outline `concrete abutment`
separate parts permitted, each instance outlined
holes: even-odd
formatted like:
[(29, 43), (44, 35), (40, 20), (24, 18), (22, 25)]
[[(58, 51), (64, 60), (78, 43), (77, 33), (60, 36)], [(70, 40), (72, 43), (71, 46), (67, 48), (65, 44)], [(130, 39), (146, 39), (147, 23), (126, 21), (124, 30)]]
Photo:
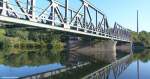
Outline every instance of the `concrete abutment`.
[[(88, 56), (95, 59), (106, 62), (110, 63), (116, 61), (117, 59), (117, 50), (124, 51), (127, 53), (130, 53), (131, 49), (131, 44), (129, 43), (122, 43), (117, 41), (111, 40), (103, 40), (95, 42), (91, 41), (90, 41), (83, 43), (85, 42), (80, 39), (82, 38), (76, 37), (78, 38), (72, 37), (71, 38), (68, 42), (70, 51), (73, 53), (78, 53), (83, 55)], [(75, 40), (71, 39), (73, 38), (77, 39)]]

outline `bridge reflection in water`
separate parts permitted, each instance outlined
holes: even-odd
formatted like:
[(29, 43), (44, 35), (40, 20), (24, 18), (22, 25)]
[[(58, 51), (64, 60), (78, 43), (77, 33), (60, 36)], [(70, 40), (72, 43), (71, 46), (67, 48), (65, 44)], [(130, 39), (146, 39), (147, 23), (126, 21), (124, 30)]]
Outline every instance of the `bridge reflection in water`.
[(18, 50), (13, 50), (15, 49), (8, 51), (2, 51), (1, 49), (0, 56), (1, 61), (0, 65), (0, 69), (3, 71), (0, 71), (0, 74), (1, 78), (4, 77), (9, 77), (31, 79), (39, 79), (43, 78), (48, 79), (46, 78), (57, 79), (71, 79), (90, 78), (107, 79), (111, 73), (114, 73), (115, 76), (113, 77), (117, 78), (127, 67), (130, 63), (130, 61), (132, 57), (130, 54), (125, 57), (115, 61), (111, 64), (106, 62), (103, 62), (99, 60), (96, 60), (96, 57), (91, 57), (83, 55), (83, 52), (82, 54), (78, 53), (65, 51), (57, 53), (50, 52), (46, 50), (35, 50), (37, 51), (31, 50), (25, 50), (25, 52), (22, 48), (20, 51), (16, 52)]
[[(39, 79), (41, 78), (50, 79), (48, 78), (53, 79), (81, 79), (79, 78), (86, 79), (109, 79), (110, 77), (114, 77), (116, 79), (120, 76), (123, 71), (128, 67), (132, 60), (132, 54), (127, 55), (124, 57), (109, 64), (107, 63), (96, 61), (93, 61), (93, 59), (88, 57), (87, 56), (88, 60), (89, 61), (87, 61), (82, 62), (81, 60), (79, 64), (80, 57), (79, 59), (77, 53), (76, 55), (72, 53), (70, 53), (68, 58), (65, 63), (66, 67), (65, 67), (58, 69), (50, 71), (40, 73), (28, 76), (23, 77), (21, 78), (27, 79), (31, 79), (29, 78), (34, 79), (34, 78)], [(113, 74), (113, 76), (110, 75)]]
[(118, 75), (122, 75), (120, 74), (128, 67), (131, 62), (132, 55), (128, 55), (122, 58), (123, 59), (118, 60), (115, 62), (113, 62), (113, 63), (106, 66), (88, 75), (82, 78), (83, 79), (109, 79), (110, 73), (113, 72), (115, 79), (116, 79), (120, 76)]

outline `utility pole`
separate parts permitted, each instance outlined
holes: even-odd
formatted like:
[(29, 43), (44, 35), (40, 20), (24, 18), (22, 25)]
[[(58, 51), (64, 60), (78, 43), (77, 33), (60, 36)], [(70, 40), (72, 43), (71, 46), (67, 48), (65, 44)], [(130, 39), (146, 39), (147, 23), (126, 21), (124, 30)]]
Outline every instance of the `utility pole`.
[(138, 14), (139, 14), (137, 9), (137, 32), (139, 35), (139, 24), (138, 20), (139, 22), (138, 18), (139, 18)]
[[(140, 69), (139, 64), (139, 59), (137, 59), (137, 79), (140, 79), (140, 74), (139, 67)], [(139, 13), (137, 9), (137, 33), (139, 38), (139, 22), (138, 17), (139, 19)]]
[(140, 69), (139, 64), (139, 58), (137, 61), (137, 79), (140, 79), (140, 72), (139, 67)]

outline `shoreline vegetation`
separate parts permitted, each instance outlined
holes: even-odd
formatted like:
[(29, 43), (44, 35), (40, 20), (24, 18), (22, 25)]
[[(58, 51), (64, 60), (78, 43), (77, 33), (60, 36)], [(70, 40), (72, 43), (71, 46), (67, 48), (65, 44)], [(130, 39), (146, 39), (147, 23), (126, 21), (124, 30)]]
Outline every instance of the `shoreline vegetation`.
[(57, 31), (51, 31), (53, 30), (49, 31), (45, 30), (46, 31), (36, 29), (28, 30), (30, 29), (16, 28), (0, 28), (0, 49), (7, 48), (18, 48), (22, 49), (29, 48), (33, 49), (36, 48), (47, 48), (52, 50), (56, 52), (59, 52), (63, 50), (64, 48), (64, 44), (61, 39), (61, 34), (56, 32)]
[(133, 30), (131, 35), (132, 35), (133, 46), (136, 48), (144, 48), (147, 49), (145, 48), (150, 49), (150, 32), (143, 31), (139, 32), (139, 35), (137, 32), (133, 32)]
[[(63, 50), (63, 48), (64, 50), (68, 39), (66, 33), (63, 33), (61, 32), (48, 29), (39, 29), (35, 28), (31, 29), (25, 28), (0, 28), (0, 49), (12, 47), (10, 48), (47, 48), (56, 52), (58, 51), (59, 52)], [(148, 48), (149, 50), (150, 46), (150, 32), (142, 31), (138, 34), (135, 32), (131, 31), (131, 38), (133, 42), (133, 46), (136, 48)], [(80, 43), (84, 42), (85, 43), (86, 41), (89, 42), (89, 40), (92, 42), (96, 42), (98, 40), (102, 40), (100, 39), (92, 39), (92, 36), (91, 39), (87, 39), (89, 37), (84, 37), (82, 38), (81, 36), (82, 42)]]

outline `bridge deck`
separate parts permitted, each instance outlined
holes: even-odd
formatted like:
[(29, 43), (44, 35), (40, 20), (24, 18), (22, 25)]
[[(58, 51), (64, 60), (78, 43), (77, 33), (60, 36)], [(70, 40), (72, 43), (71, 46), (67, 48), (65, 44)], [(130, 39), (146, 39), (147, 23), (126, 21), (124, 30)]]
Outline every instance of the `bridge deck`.
[(0, 21), (6, 23), (15, 24), (19, 24), (27, 26), (31, 26), (35, 27), (46, 28), (50, 29), (63, 31), (68, 32), (80, 34), (92, 36), (103, 38), (109, 39), (112, 40), (120, 41), (127, 42), (132, 42), (129, 40), (122, 39), (120, 38), (115, 37), (117, 36), (112, 36), (108, 34), (97, 32), (95, 33), (97, 34), (93, 33), (89, 33), (88, 31), (84, 32), (86, 31), (79, 31), (79, 29), (76, 30), (64, 28), (63, 27), (59, 27), (46, 24), (39, 23), (26, 20), (25, 20), (14, 18), (4, 16), (0, 16)]

